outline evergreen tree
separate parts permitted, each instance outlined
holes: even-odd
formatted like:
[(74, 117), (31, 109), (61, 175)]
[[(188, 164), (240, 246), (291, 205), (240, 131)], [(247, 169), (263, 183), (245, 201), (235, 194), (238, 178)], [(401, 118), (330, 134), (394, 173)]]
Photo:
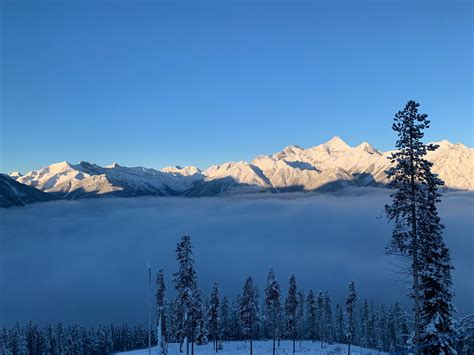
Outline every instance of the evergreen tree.
[(336, 341), (339, 343), (344, 343), (345, 339), (345, 335), (344, 330), (345, 329), (344, 322), (343, 309), (341, 305), (337, 303), (336, 308), (336, 328), (335, 326), (336, 334)]
[(369, 348), (376, 348), (377, 344), (376, 337), (376, 316), (373, 303), (371, 300), (369, 310), (369, 319), (367, 329), (367, 339)]
[(166, 287), (164, 277), (164, 270), (160, 269), (156, 276), (156, 285), (157, 289), (156, 294), (156, 322), (157, 328), (160, 324), (161, 319), (161, 336), (166, 342), (168, 337), (167, 336), (168, 332), (167, 325), (166, 302)]
[(408, 323), (408, 316), (406, 312), (407, 311), (402, 310), (400, 322), (400, 337), (399, 344), (401, 349), (405, 349), (408, 343), (408, 341), (410, 333), (410, 329)]
[(27, 343), (26, 339), (25, 332), (21, 327), (19, 323), (20, 322), (16, 322), (13, 328), (11, 328), (8, 335), (9, 343), (9, 348), (12, 354), (16, 355), (17, 354), (26, 354), (28, 350), (27, 347)]
[(388, 350), (388, 344), (387, 323), (387, 317), (386, 313), (385, 308), (382, 304), (379, 309), (377, 318), (378, 322), (378, 326), (377, 347), (379, 351), (383, 351)]
[(174, 321), (176, 329), (176, 337), (180, 344), (180, 351), (182, 351), (182, 344), (185, 337), (191, 338), (192, 346), (191, 350), (193, 353), (194, 338), (195, 334), (201, 307), (200, 300), (200, 293), (197, 286), (198, 282), (198, 277), (194, 266), (195, 262), (192, 253), (191, 237), (187, 236), (183, 236), (177, 246), (176, 255), (179, 265), (178, 271), (174, 275), (173, 281), (176, 291), (176, 298), (174, 306)]
[(297, 308), (298, 304), (297, 291), (296, 279), (294, 275), (290, 276), (288, 294), (285, 304), (286, 322), (286, 331), (288, 335), (292, 340), (293, 344), (293, 353), (297, 352), (295, 346), (297, 331)]
[(441, 223), (436, 206), (440, 201), (441, 195), (438, 191), (438, 187), (444, 184), (438, 177), (432, 174), (430, 170), (432, 163), (427, 164), (428, 169), (425, 173), (426, 179), (426, 195), (424, 208), (421, 212), (422, 220), (419, 226), (420, 236), (420, 269), (420, 321), (421, 331), (419, 335), (419, 339), (423, 352), (438, 353), (453, 353), (454, 319), (455, 308), (452, 302), (453, 298), (451, 271), (453, 269), (449, 251), (443, 240), (442, 233), (444, 227)]
[(368, 347), (369, 345), (369, 306), (368, 301), (366, 298), (363, 303), (360, 316), (361, 318), (361, 323), (360, 334), (361, 344), (359, 344), (363, 347)]
[(240, 313), (239, 304), (241, 296), (242, 295), (238, 294), (237, 299), (232, 301), (230, 315), (231, 313), (231, 329), (232, 339), (235, 340), (243, 340), (244, 336), (241, 330), (240, 323)]
[(206, 313), (204, 308), (201, 303), (200, 311), (199, 309), (196, 319), (196, 341), (197, 345), (203, 345), (208, 343), (208, 330), (207, 323), (205, 317), (205, 313)]
[(331, 301), (328, 292), (326, 291), (324, 295), (324, 323), (326, 327), (326, 341), (331, 344), (334, 340), (335, 336), (334, 323), (332, 311)]
[(272, 336), (271, 337), (273, 341), (272, 346), (273, 354), (275, 354), (276, 348), (276, 337), (280, 335), (279, 323), (281, 311), (281, 298), (280, 287), (272, 268), (270, 270), (267, 277), (267, 284), (265, 289), (264, 310), (264, 333), (266, 337)]
[(324, 296), (321, 290), (318, 294), (317, 303), (317, 330), (318, 338), (320, 339), (321, 349), (323, 348), (322, 344), (324, 343), (322, 342), (326, 340), (326, 327), (324, 323), (324, 313), (325, 309), (324, 300)]
[(209, 334), (210, 338), (213, 342), (214, 351), (218, 352), (218, 343), (221, 332), (220, 328), (221, 324), (219, 315), (220, 305), (220, 299), (219, 290), (216, 282), (212, 288), (210, 297), (209, 302), (208, 321), (209, 325)]
[(37, 326), (32, 324), (31, 320), (26, 328), (25, 333), (26, 342), (27, 350), (29, 354), (35, 354), (39, 352), (38, 346), (37, 341), (38, 343), (38, 336), (39, 331)]
[(4, 327), (3, 327), (0, 332), (0, 354), (9, 354), (9, 342), (7, 329)]
[(205, 313), (204, 306), (202, 300), (202, 294), (201, 290), (196, 288), (192, 295), (192, 300), (191, 307), (188, 314), (189, 316), (189, 321), (190, 331), (189, 331), (191, 342), (191, 354), (194, 354), (194, 344), (195, 342), (199, 345), (207, 344), (208, 338), (208, 331), (206, 322), (205, 317)]
[(250, 355), (254, 354), (253, 353), (253, 338), (255, 334), (255, 331), (258, 326), (258, 295), (252, 277), (248, 277), (245, 282), (243, 289), (242, 294), (239, 299), (239, 317), (241, 329), (243, 335), (246, 339), (250, 341)]
[(348, 354), (350, 355), (350, 349), (354, 334), (354, 313), (355, 305), (357, 297), (355, 289), (355, 285), (354, 281), (349, 282), (348, 294), (345, 303), (345, 309), (347, 321), (347, 329), (346, 336), (348, 344)]
[(308, 336), (314, 344), (317, 336), (317, 305), (315, 297), (313, 290), (310, 290), (308, 294), (306, 303), (307, 325)]
[(399, 135), (396, 144), (397, 151), (392, 154), (390, 158), (394, 166), (388, 170), (389, 187), (396, 190), (391, 195), (393, 200), (391, 205), (386, 205), (386, 212), (389, 219), (396, 222), (388, 252), (395, 254), (400, 254), (409, 258), (412, 278), (412, 296), (414, 300), (414, 351), (418, 355), (422, 343), (430, 344), (429, 351), (438, 352), (442, 350), (450, 351), (452, 345), (448, 338), (452, 335), (453, 327), (452, 283), (450, 273), (452, 269), (449, 252), (442, 239), (442, 227), (436, 208), (440, 195), (437, 188), (442, 185), (442, 181), (431, 172), (432, 163), (425, 159), (427, 152), (436, 150), (437, 145), (422, 143), (424, 129), (429, 128), (430, 122), (425, 114), (418, 114), (419, 104), (414, 101), (409, 101), (404, 109), (396, 114), (392, 128)]
[(298, 293), (297, 317), (297, 337), (300, 341), (300, 348), (301, 346), (301, 341), (304, 339), (305, 333), (305, 297), (304, 293), (301, 289)]
[(224, 296), (221, 303), (220, 312), (220, 325), (219, 327), (221, 331), (220, 338), (226, 340), (231, 340), (232, 338), (232, 327), (230, 314), (230, 310), (228, 298)]

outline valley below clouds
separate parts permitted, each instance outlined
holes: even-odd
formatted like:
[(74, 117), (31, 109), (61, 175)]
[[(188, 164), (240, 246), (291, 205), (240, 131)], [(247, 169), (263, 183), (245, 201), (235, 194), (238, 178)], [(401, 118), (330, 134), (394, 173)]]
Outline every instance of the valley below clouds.
[[(328, 290), (335, 304), (343, 301), (349, 280), (355, 280), (360, 299), (371, 298), (378, 304), (388, 304), (397, 298), (407, 307), (408, 282), (403, 275), (395, 273), (402, 261), (385, 255), (385, 248), (391, 236), (391, 227), (384, 215), (384, 206), (389, 200), (388, 191), (374, 188), (359, 188), (335, 194), (296, 194), (237, 196), (213, 198), (168, 198), (164, 197), (114, 198), (46, 202), (0, 210), (0, 325), (9, 325), (18, 320), (22, 322), (78, 322), (85, 324), (116, 322), (144, 323), (147, 319), (147, 277), (146, 262), (151, 263), (154, 273), (162, 266), (167, 276), (168, 299), (174, 296), (170, 275), (177, 269), (174, 250), (181, 235), (191, 235), (199, 278), (199, 284), (207, 297), (214, 281), (220, 285), (221, 293), (233, 299), (240, 290), (246, 277), (250, 275), (255, 278), (262, 294), (268, 269), (273, 268), (285, 294), (288, 277), (294, 272), (299, 286), (305, 290)], [(455, 268), (453, 278), (459, 316), (474, 312), (474, 274), (474, 193), (452, 192), (445, 195), (439, 211), (446, 228), (444, 236), (451, 253)]]

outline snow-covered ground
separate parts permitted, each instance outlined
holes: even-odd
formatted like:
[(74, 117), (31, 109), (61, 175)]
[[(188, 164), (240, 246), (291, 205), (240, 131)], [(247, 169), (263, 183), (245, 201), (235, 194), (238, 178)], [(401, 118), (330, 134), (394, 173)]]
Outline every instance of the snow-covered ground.
[[(334, 344), (330, 345), (324, 344), (322, 350), (320, 342), (303, 341), (302, 343), (296, 342), (296, 353), (313, 354), (347, 354), (347, 344)], [(249, 348), (250, 344), (247, 342), (224, 342), (222, 350), (217, 354), (225, 355), (230, 354), (234, 355), (241, 354), (250, 354)], [(255, 341), (253, 344), (253, 354), (272, 354), (272, 341)], [(287, 354), (292, 354), (292, 341), (281, 341), (276, 353), (280, 355)], [(195, 355), (210, 354), (215, 354), (212, 343), (200, 346), (195, 346)], [(366, 349), (355, 346), (351, 346), (351, 354), (355, 355), (370, 354), (386, 354), (376, 350)], [(180, 354), (179, 349), (179, 344), (169, 344), (169, 355), (176, 355)], [(148, 349), (141, 349), (128, 352), (121, 353), (119, 354), (144, 355), (148, 354)], [(152, 354), (158, 354), (156, 347), (152, 349)]]

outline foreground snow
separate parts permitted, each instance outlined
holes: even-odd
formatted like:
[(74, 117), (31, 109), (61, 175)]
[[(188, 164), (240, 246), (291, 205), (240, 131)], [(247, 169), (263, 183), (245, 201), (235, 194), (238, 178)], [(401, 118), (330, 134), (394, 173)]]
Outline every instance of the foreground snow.
[[(334, 344), (330, 345), (324, 344), (322, 350), (319, 342), (304, 341), (300, 344), (298, 341), (296, 344), (296, 353), (315, 354), (347, 354), (347, 344)], [(249, 342), (224, 342), (222, 350), (217, 354), (225, 355), (230, 354), (234, 355), (241, 354), (249, 354)], [(253, 354), (272, 354), (272, 341), (255, 341), (253, 345)], [(366, 349), (355, 346), (351, 346), (351, 354), (355, 355), (370, 354), (385, 354), (376, 350)], [(200, 346), (195, 346), (195, 354), (215, 354), (212, 343)], [(292, 341), (282, 341), (279, 348), (277, 350), (277, 354), (292, 354)], [(169, 344), (169, 355), (179, 355), (179, 344)], [(120, 353), (123, 354), (144, 355), (148, 354), (148, 349), (143, 349)], [(152, 348), (152, 354), (157, 354), (157, 347)]]

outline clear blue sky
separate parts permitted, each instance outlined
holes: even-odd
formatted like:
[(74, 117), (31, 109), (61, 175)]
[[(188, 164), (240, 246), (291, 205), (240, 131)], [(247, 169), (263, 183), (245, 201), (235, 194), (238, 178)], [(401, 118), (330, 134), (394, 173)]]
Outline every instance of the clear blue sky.
[(472, 29), (473, 11), (471, 1), (275, 1), (111, 1), (37, 1), (1, 0), (2, 24), (0, 171), (19, 170), (23, 172), (62, 160), (75, 163), (85, 159), (102, 165), (113, 162), (159, 168), (165, 165), (190, 164), (202, 167), (229, 160), (248, 160), (259, 154), (274, 153), (290, 143), (309, 148), (338, 134), (352, 146), (366, 140), (380, 149), (392, 149), (395, 137), (390, 128), (393, 114), (412, 98), (421, 102), (423, 111), (431, 114), (432, 126), (427, 138), (431, 140), (447, 139), (472, 146), (473, 123), (472, 110)]

